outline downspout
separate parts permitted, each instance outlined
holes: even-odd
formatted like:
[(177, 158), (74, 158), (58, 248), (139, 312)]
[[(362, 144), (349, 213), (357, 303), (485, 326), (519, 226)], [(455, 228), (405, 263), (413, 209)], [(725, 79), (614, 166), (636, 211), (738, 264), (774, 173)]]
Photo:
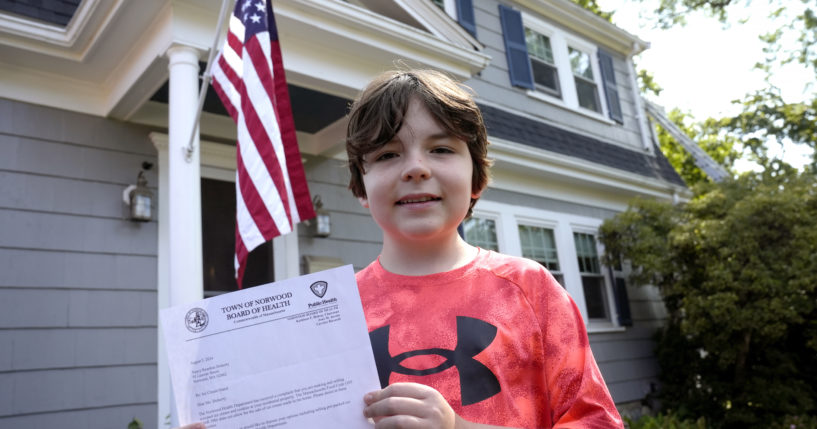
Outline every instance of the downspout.
[(635, 110), (641, 137), (643, 149), (653, 155), (653, 143), (650, 137), (646, 115), (636, 77), (636, 72), (634, 66), (633, 57), (644, 50), (639, 43), (634, 42), (631, 52), (627, 57), (627, 63), (629, 71), (630, 82), (635, 106)]

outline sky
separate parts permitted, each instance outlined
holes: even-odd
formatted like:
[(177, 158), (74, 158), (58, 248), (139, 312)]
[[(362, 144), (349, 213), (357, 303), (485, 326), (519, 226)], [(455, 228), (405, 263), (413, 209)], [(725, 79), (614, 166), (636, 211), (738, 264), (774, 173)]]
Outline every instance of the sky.
[[(677, 107), (692, 114), (697, 120), (740, 113), (740, 107), (731, 101), (743, 98), (746, 93), (765, 86), (762, 73), (753, 69), (755, 63), (763, 58), (763, 44), (757, 36), (780, 25), (767, 19), (770, 8), (767, 0), (754, 0), (749, 7), (730, 8), (730, 20), (727, 26), (702, 12), (687, 16), (687, 25), (664, 30), (654, 28), (651, 10), (655, 8), (657, 0), (598, 0), (603, 10), (614, 11), (613, 22), (618, 26), (650, 43), (650, 48), (636, 57), (637, 68), (650, 71), (663, 90), (657, 98), (650, 97), (667, 110)], [(805, 87), (805, 83), (815, 81), (812, 72), (803, 66), (794, 64), (775, 72), (773, 81), (781, 90), (784, 99), (789, 103), (806, 99), (804, 92), (816, 89)], [(808, 162), (810, 150), (788, 143), (784, 148), (784, 159), (798, 167)], [(795, 13), (800, 2), (792, 1), (787, 13)], [(742, 162), (737, 166), (740, 171), (752, 168), (749, 163)]]

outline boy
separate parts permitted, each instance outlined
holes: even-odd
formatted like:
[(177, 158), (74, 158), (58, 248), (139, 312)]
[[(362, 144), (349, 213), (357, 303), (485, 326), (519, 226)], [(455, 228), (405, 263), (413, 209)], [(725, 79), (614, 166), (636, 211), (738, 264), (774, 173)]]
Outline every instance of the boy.
[[(356, 275), (381, 383), (385, 388), (364, 396), (364, 415), (375, 420), (377, 429), (396, 428), (458, 429), (504, 427), (531, 428), (624, 428), (592, 355), (580, 313), (562, 287), (541, 265), (529, 260), (502, 255), (470, 246), (458, 236), (457, 227), (468, 216), (488, 182), (487, 137), (481, 114), (470, 94), (449, 78), (434, 71), (397, 71), (385, 73), (369, 84), (352, 107), (346, 141), (351, 175), (350, 188), (383, 231), (383, 246), (379, 258)], [(203, 425), (195, 424), (181, 429), (204, 429)]]
[(498, 254), (468, 245), (458, 234), (457, 227), (469, 214), (488, 182), (487, 137), (481, 114), (470, 94), (457, 83), (434, 71), (396, 71), (385, 73), (371, 82), (352, 106), (346, 144), (351, 175), (350, 188), (383, 231), (383, 247), (378, 259), (356, 275), (383, 389), (365, 395), (364, 415), (374, 419), (377, 428), (406, 427), (450, 428), (505, 427), (542, 428), (624, 427), (591, 353), (581, 315), (570, 298), (544, 267), (532, 261)]

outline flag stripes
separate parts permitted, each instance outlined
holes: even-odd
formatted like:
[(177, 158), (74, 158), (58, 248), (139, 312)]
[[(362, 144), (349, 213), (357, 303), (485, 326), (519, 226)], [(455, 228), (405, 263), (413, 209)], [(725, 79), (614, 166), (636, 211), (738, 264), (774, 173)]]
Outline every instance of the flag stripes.
[(213, 86), (237, 126), (236, 213), (236, 250), (235, 257), (236, 277), (240, 288), (248, 254), (257, 246), (277, 236), (291, 232), (297, 223), (315, 216), (298, 148), (281, 55), (271, 6), (264, 0), (239, 0), (230, 19), (229, 30), (224, 46), (213, 66)]

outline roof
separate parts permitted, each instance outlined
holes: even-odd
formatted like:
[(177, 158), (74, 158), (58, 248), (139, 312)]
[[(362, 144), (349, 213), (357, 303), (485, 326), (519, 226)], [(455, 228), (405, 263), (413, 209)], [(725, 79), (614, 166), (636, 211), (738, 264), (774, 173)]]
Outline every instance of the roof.
[(489, 136), (496, 137), (564, 155), (577, 158), (632, 173), (682, 186), (687, 186), (668, 161), (659, 150), (654, 151), (655, 156), (609, 143), (587, 136), (576, 133), (525, 117), (519, 116), (504, 110), (485, 105), (480, 105)]

